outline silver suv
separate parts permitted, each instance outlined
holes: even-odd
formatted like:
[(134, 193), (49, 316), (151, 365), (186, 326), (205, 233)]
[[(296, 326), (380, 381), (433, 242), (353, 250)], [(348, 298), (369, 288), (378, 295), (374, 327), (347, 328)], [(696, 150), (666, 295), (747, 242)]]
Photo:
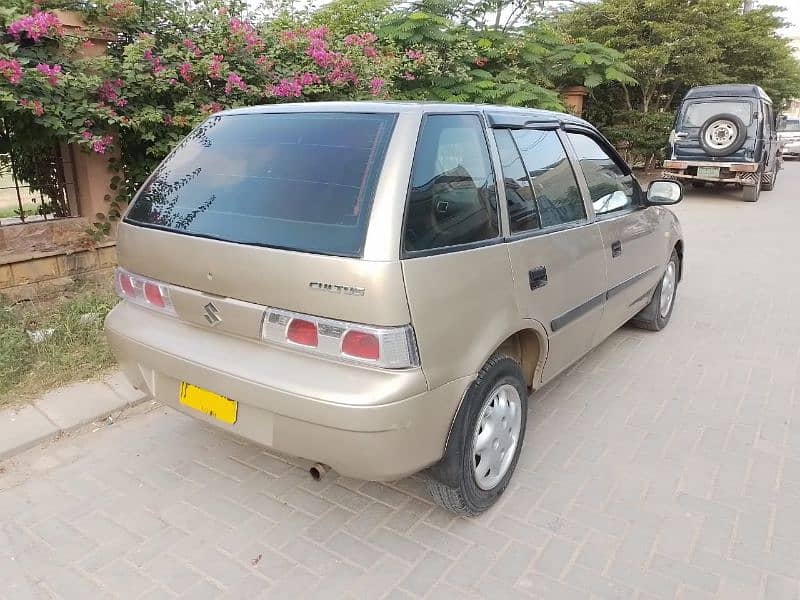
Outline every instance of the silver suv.
[(676, 216), (660, 205), (675, 204), (683, 197), (679, 183), (657, 180), (646, 194), (610, 144), (589, 124), (567, 114), (502, 107), (446, 104), (318, 103), (237, 109), (213, 116), (179, 144), (141, 189), (119, 227), (117, 289), (123, 300), (107, 317), (108, 338), (130, 382), (166, 404), (230, 432), (288, 454), (319, 462), (312, 475), (330, 465), (344, 476), (391, 481), (427, 468), (432, 495), (442, 506), (463, 514), (479, 514), (497, 500), (511, 478), (525, 436), (529, 394), (548, 382), (626, 322), (658, 331), (669, 322), (683, 266), (683, 239)]

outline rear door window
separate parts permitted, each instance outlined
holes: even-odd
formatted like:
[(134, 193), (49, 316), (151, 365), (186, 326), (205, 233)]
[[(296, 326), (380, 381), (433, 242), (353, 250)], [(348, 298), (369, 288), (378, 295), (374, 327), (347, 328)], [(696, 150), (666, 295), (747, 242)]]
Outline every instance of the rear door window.
[(474, 243), (499, 237), (498, 211), (495, 179), (482, 121), (477, 115), (458, 115), (438, 114), (425, 117), (417, 145), (412, 172), (412, 179), (405, 217), (403, 247), (406, 252), (422, 251)]
[(125, 221), (176, 232), (233, 242), (344, 256), (358, 256), (362, 252), (374, 190), (395, 120), (395, 114), (327, 113), (302, 112), (225, 115), (212, 117), (183, 140), (159, 167), (138, 194)]
[(706, 102), (695, 102), (688, 104), (685, 110), (685, 114), (683, 120), (683, 126), (688, 127), (697, 128), (701, 127), (710, 119), (715, 116), (723, 114), (731, 114), (737, 116), (746, 126), (751, 124), (753, 108), (749, 101), (708, 101)]

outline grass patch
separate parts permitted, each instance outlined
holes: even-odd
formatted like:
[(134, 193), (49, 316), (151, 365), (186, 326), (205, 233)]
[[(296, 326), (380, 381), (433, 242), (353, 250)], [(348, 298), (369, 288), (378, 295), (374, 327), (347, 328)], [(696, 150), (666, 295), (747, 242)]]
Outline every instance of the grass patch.
[[(80, 284), (64, 293), (58, 299), (10, 304), (0, 299), (0, 404), (32, 398), (49, 389), (73, 382), (98, 376), (106, 372), (115, 362), (107, 344), (103, 330), (103, 319), (118, 301), (109, 284)], [(32, 339), (30, 332), (40, 340)], [(50, 336), (45, 332), (53, 330)]]
[[(0, 218), (19, 217), (18, 213), (19, 209), (18, 204), (14, 206), (6, 207), (0, 207)], [(25, 216), (37, 215), (40, 207), (36, 204), (30, 203), (23, 203), (23, 208)]]

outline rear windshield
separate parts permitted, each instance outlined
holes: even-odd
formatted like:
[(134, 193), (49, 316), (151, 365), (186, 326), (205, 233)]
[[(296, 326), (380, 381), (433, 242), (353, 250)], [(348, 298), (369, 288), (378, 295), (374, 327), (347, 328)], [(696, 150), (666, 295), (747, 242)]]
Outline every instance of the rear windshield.
[(800, 120), (786, 120), (780, 125), (778, 130), (782, 132), (800, 132)]
[(157, 169), (135, 199), (126, 221), (176, 232), (240, 243), (283, 248), (307, 252), (357, 257), (362, 252), (373, 193), (395, 118), (394, 114), (336, 113), (269, 113), (212, 117), (185, 138)]
[(707, 102), (696, 102), (689, 104), (685, 111), (683, 121), (683, 125), (687, 127), (701, 127), (711, 118), (717, 115), (724, 114), (732, 114), (740, 118), (745, 125), (750, 125), (752, 116), (752, 107), (749, 101), (711, 101)]

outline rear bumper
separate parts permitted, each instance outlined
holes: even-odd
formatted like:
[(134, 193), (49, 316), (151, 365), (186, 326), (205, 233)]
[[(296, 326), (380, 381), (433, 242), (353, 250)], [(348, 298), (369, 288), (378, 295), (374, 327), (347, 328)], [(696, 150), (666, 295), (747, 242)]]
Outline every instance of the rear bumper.
[[(708, 181), (724, 183), (735, 183), (745, 185), (754, 185), (757, 181), (760, 164), (754, 163), (720, 162), (680, 160), (666, 160), (663, 165), (665, 177), (689, 181)], [(698, 175), (698, 168), (708, 168), (719, 169), (719, 176)]]
[[(163, 403), (221, 429), (283, 453), (329, 464), (342, 475), (368, 480), (394, 480), (412, 474), (438, 461), (442, 456), (451, 423), (470, 378), (462, 378), (428, 391), (422, 370), (389, 371), (342, 364), (222, 334), (153, 313), (123, 302), (110, 312), (105, 323), (108, 340), (130, 382)], [(180, 404), (178, 394), (182, 380), (238, 401), (238, 419), (232, 426)]]

